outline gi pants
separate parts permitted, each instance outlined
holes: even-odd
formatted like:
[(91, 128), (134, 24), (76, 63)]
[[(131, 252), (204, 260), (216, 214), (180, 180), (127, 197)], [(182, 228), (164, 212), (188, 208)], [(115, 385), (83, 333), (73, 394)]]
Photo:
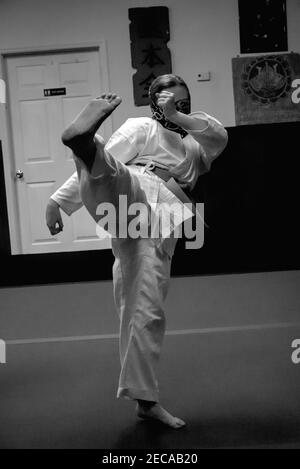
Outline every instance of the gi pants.
[[(168, 249), (164, 249), (164, 243), (152, 238), (140, 238), (134, 239), (128, 238), (112, 238), (112, 248), (115, 259), (113, 267), (113, 282), (115, 303), (120, 320), (120, 329), (119, 348), (121, 367), (117, 397), (129, 399), (140, 399), (158, 402), (159, 396), (157, 377), (157, 368), (162, 346), (166, 325), (163, 303), (167, 294), (170, 278), (171, 256), (169, 239)], [(97, 142), (98, 148), (91, 175), (84, 164), (78, 157), (74, 156), (78, 174), (82, 201), (97, 223), (99, 219), (96, 212), (98, 204), (108, 201), (118, 207), (118, 200), (119, 194), (128, 195), (128, 203), (141, 202), (148, 204), (147, 195), (141, 188), (138, 182), (138, 176), (132, 173), (127, 166), (104, 151), (104, 146)], [(176, 239), (171, 239), (172, 251), (174, 251)]]

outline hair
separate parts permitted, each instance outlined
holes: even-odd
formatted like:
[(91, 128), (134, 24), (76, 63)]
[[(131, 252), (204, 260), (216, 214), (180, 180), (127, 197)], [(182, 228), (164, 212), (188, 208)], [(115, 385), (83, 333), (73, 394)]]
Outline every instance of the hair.
[(165, 75), (161, 75), (154, 79), (149, 88), (149, 94), (150, 100), (154, 101), (156, 104), (156, 93), (160, 93), (163, 90), (170, 87), (178, 85), (181, 86), (185, 88), (188, 94), (188, 98), (190, 101), (190, 93), (187, 85), (184, 80), (180, 77), (176, 75), (170, 74), (163, 74)]

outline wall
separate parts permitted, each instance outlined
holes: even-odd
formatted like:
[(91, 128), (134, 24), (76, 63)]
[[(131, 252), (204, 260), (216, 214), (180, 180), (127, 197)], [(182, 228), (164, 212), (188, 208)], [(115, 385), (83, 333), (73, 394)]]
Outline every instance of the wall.
[[(185, 249), (185, 239), (179, 239), (172, 265), (172, 274), (176, 276), (195, 276), (212, 274), (300, 269), (300, 252), (299, 248), (300, 226), (295, 215), (299, 210), (299, 184), (300, 162), (297, 152), (286, 153), (286, 141), (290, 148), (297, 148), (300, 130), (300, 122), (276, 124), (228, 127), (229, 143), (221, 157), (214, 162), (212, 170), (200, 178), (193, 192), (194, 199), (205, 203), (205, 220), (209, 227), (205, 230), (203, 247), (199, 249)], [(26, 285), (111, 279), (111, 270), (113, 259), (111, 250), (104, 250), (9, 256), (9, 237), (5, 213), (7, 208), (3, 205), (4, 185), (1, 178), (1, 160), (0, 162), (0, 266), (0, 285)], [(288, 159), (288, 164), (283, 163), (283, 156)]]
[[(239, 54), (238, 1), (234, 0), (108, 0), (54, 0), (50, 2), (45, 0), (0, 0), (0, 48), (4, 49), (93, 42), (105, 39), (107, 44), (108, 60), (108, 67), (111, 89), (117, 91), (123, 98), (123, 105), (113, 117), (115, 129), (129, 116), (145, 115), (150, 111), (144, 107), (138, 108), (134, 106), (132, 92), (132, 73), (129, 36), (128, 8), (137, 7), (157, 6), (161, 5), (169, 7), (171, 39), (169, 43), (172, 57), (173, 72), (183, 76), (189, 85), (193, 98), (193, 109), (203, 109), (219, 118), (227, 126), (235, 125), (231, 69), (231, 58)], [(287, 0), (289, 50), (300, 51), (300, 36), (298, 32), (300, 17), (300, 0)], [(212, 71), (212, 82), (197, 83), (198, 72)]]

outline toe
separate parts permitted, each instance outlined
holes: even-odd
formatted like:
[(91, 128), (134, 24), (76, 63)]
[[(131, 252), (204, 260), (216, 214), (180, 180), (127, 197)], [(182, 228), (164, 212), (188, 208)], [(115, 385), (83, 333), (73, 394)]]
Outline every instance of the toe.
[(119, 96), (115, 96), (117, 97), (113, 100), (115, 105), (119, 105), (122, 101), (122, 100)]
[(178, 418), (176, 420), (176, 424), (177, 428), (180, 428), (186, 425), (186, 423), (182, 420)]

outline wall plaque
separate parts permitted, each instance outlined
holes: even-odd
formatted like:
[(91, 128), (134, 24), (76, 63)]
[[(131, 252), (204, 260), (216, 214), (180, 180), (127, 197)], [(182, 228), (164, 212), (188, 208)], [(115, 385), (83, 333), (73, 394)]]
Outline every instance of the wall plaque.
[(147, 8), (129, 8), (131, 49), (132, 67), (137, 70), (133, 77), (134, 102), (136, 106), (149, 105), (148, 90), (151, 83), (158, 75), (171, 73), (172, 69), (171, 64), (171, 55), (166, 43), (170, 40), (169, 27), (169, 13), (167, 7), (151, 7)]

